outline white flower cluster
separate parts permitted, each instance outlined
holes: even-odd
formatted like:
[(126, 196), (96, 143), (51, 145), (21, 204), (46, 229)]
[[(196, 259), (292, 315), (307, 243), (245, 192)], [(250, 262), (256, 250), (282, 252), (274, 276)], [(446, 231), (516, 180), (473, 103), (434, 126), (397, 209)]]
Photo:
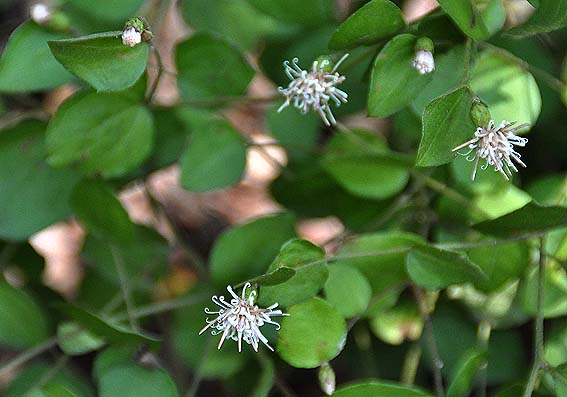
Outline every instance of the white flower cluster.
[(214, 319), (206, 319), (207, 325), (200, 331), (199, 336), (211, 327), (211, 334), (214, 335), (222, 334), (218, 347), (219, 350), (226, 339), (231, 339), (238, 342), (238, 350), (241, 351), (242, 345), (242, 340), (251, 345), (258, 352), (259, 341), (273, 351), (267, 340), (260, 330), (260, 327), (267, 323), (275, 325), (279, 329), (280, 325), (271, 319), (272, 316), (288, 316), (280, 310), (273, 310), (279, 305), (276, 303), (265, 309), (261, 308), (254, 304), (256, 296), (256, 291), (251, 291), (246, 298), (246, 289), (250, 287), (250, 283), (246, 283), (243, 288), (241, 296), (236, 295), (230, 285), (226, 288), (233, 298), (228, 303), (223, 296), (213, 296), (212, 301), (220, 308), (216, 311), (205, 308), (205, 312), (209, 315), (216, 315)]
[(134, 27), (130, 27), (130, 28), (124, 30), (121, 35), (123, 44), (127, 46), (133, 47), (138, 44), (142, 42), (142, 37), (141, 32), (137, 31)]
[(527, 166), (521, 160), (521, 155), (515, 151), (515, 146), (524, 147), (528, 141), (528, 139), (515, 135), (514, 133), (530, 124), (524, 124), (514, 127), (516, 122), (509, 123), (505, 120), (496, 128), (494, 120), (490, 120), (486, 128), (482, 127), (477, 128), (474, 138), (454, 148), (453, 153), (468, 146), (469, 150), (467, 153), (458, 153), (465, 156), (468, 161), (474, 161), (474, 165), (472, 179), (474, 180), (476, 175), (478, 166), (480, 159), (486, 160), (485, 164), (480, 167), (484, 170), (490, 166), (494, 167), (494, 170), (501, 173), (507, 181), (512, 175), (512, 171), (519, 172), (514, 163), (518, 164), (525, 168)]
[(279, 91), (285, 96), (286, 100), (277, 111), (279, 112), (291, 104), (303, 113), (307, 113), (310, 109), (318, 112), (324, 123), (328, 126), (337, 124), (330, 108), (330, 100), (334, 101), (337, 106), (347, 102), (348, 94), (335, 86), (345, 81), (345, 76), (341, 76), (336, 70), (348, 55), (347, 53), (338, 61), (330, 71), (325, 70), (329, 65), (329, 60), (314, 61), (310, 71), (304, 70), (298, 65), (298, 58), (294, 58), (290, 64), (289, 60), (284, 62), (285, 72), (291, 81), (287, 88), (279, 87)]
[(40, 25), (47, 23), (51, 17), (51, 11), (49, 7), (45, 4), (41, 3), (36, 3), (30, 7), (30, 16), (32, 20), (36, 23)]
[(424, 50), (417, 50), (415, 56), (415, 57), (412, 63), (413, 67), (421, 74), (429, 74), (435, 70), (435, 64), (433, 55), (430, 51)]

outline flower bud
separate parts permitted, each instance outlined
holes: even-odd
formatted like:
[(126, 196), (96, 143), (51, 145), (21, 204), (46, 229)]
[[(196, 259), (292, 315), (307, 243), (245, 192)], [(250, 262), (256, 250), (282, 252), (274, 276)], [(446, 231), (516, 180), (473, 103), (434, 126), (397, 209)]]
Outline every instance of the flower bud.
[(332, 368), (327, 361), (320, 366), (318, 374), (318, 378), (320, 386), (322, 390), (325, 394), (330, 395), (334, 393), (336, 384), (335, 383), (335, 374)]
[(418, 39), (415, 46), (415, 55), (414, 59), (412, 63), (413, 67), (421, 74), (429, 74), (435, 70), (435, 64), (433, 55), (434, 49), (434, 45), (431, 39), (424, 37)]
[(130, 18), (125, 24), (122, 34), (122, 40), (123, 44), (132, 47), (142, 42), (147, 42), (152, 41), (153, 35), (145, 18), (143, 17), (136, 17), (134, 18)]
[(489, 110), (487, 105), (481, 101), (479, 97), (475, 97), (470, 111), (470, 115), (475, 127), (487, 127), (489, 123), (492, 118)]

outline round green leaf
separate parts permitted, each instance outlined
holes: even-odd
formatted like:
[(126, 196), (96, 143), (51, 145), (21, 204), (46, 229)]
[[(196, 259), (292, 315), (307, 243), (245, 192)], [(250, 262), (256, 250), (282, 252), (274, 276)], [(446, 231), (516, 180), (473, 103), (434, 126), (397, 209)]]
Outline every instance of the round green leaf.
[(366, 45), (373, 44), (383, 38), (394, 34), (405, 26), (405, 21), (401, 10), (392, 2), (388, 0), (372, 0), (359, 9), (340, 25), (331, 38), (329, 45), (329, 49), (336, 50), (345, 49), (362, 45)]
[(220, 38), (204, 33), (198, 33), (177, 45), (175, 56), (178, 73), (178, 83), (182, 97), (189, 99), (201, 99), (243, 95), (254, 74), (254, 70), (239, 51), (229, 43)]
[(273, 271), (279, 268), (291, 268), (295, 270), (294, 276), (282, 283), (271, 286), (265, 286), (261, 288), (258, 303), (262, 305), (268, 306), (276, 302), (283, 307), (287, 307), (305, 300), (316, 295), (323, 286), (327, 278), (328, 274), (327, 266), (323, 259), (324, 255), (323, 249), (305, 240), (299, 239), (292, 239), (283, 245), (280, 252), (268, 270)]
[(317, 27), (331, 21), (333, 14), (333, 9), (332, 2), (325, 0), (272, 0), (268, 1), (262, 0), (248, 0), (248, 2), (258, 9), (273, 17), (285, 22), (294, 23), (309, 27)]
[(68, 100), (60, 107), (48, 126), (47, 135), (48, 160), (51, 165), (58, 167), (79, 163), (82, 170), (87, 174), (100, 173), (106, 177), (120, 176), (136, 168), (147, 158), (152, 149), (154, 132), (151, 113), (141, 105), (124, 96), (116, 94), (100, 94), (92, 93), (79, 93)]
[(415, 47), (416, 37), (410, 34), (402, 34), (389, 41), (376, 58), (372, 72), (368, 100), (368, 116), (383, 118), (395, 113), (410, 103), (423, 91), (436, 72), (421, 75), (411, 64), (415, 56)]
[(422, 243), (423, 239), (417, 235), (401, 232), (381, 232), (370, 234), (362, 235), (346, 242), (338, 253), (338, 259), (335, 263), (353, 266), (360, 270), (370, 283), (374, 294), (390, 289), (404, 282), (407, 278), (407, 274), (405, 270), (405, 258), (409, 249), (415, 245)]
[(465, 255), (450, 251), (442, 250), (428, 246), (415, 246), (406, 257), (406, 268), (411, 279), (417, 284), (425, 288), (432, 289), (441, 289), (454, 284), (460, 284), (479, 280), (486, 279), (486, 276), (480, 268), (469, 260)]
[(131, 222), (128, 214), (109, 186), (100, 181), (90, 180), (84, 180), (77, 184), (72, 193), (70, 202), (74, 213), (87, 228), (87, 230), (93, 233), (103, 239), (108, 239), (118, 241), (132, 241), (135, 232), (133, 223)]
[(325, 299), (333, 306), (346, 318), (351, 318), (364, 312), (369, 304), (372, 293), (371, 287), (369, 283), (359, 270), (353, 267), (341, 265), (333, 265), (329, 267), (329, 275), (324, 287)]
[(447, 397), (459, 397), (468, 395), (473, 385), (474, 379), (479, 369), (487, 363), (487, 356), (486, 352), (471, 350), (466, 353), (461, 359), (457, 366), (453, 376), (453, 380), (449, 386), (447, 392)]
[(432, 397), (433, 395), (412, 386), (403, 386), (392, 382), (378, 381), (364, 381), (338, 388), (333, 395), (335, 397), (411, 397)]
[(149, 47), (145, 44), (141, 44), (131, 47), (124, 45), (121, 39), (121, 32), (107, 32), (76, 38), (52, 41), (49, 42), (49, 46), (54, 56), (67, 70), (84, 80), (98, 91), (119, 91), (133, 86), (145, 70), (148, 57)]
[(16, 29), (9, 38), (0, 60), (0, 92), (17, 92), (43, 90), (59, 86), (72, 80), (73, 76), (68, 73), (53, 57), (47, 44), (48, 41), (63, 38), (62, 34), (51, 32), (44, 29), (32, 22), (26, 22)]
[(501, 0), (490, 0), (483, 2), (482, 6), (476, 4), (481, 2), (471, 2), (468, 0), (439, 0), (438, 2), (443, 9), (453, 20), (460, 29), (467, 35), (476, 40), (484, 40), (488, 38), (502, 27), (505, 21), (505, 17), (506, 13), (503, 4)]
[(423, 326), (423, 320), (415, 302), (411, 301), (398, 302), (392, 307), (374, 311), (373, 316), (370, 321), (370, 326), (374, 334), (386, 343), (393, 345), (401, 345), (404, 341), (409, 340), (415, 341), (419, 339), (422, 334)]
[(533, 125), (537, 120), (541, 110), (541, 95), (537, 84), (533, 76), (518, 64), (491, 52), (485, 52), (478, 60), (472, 72), (471, 89), (488, 105), (493, 118), (498, 123), (503, 120), (516, 121), (521, 124), (527, 122)]
[(28, 120), (20, 123), (14, 127), (0, 131), (0, 178), (1, 182), (0, 195), (0, 237), (12, 240), (25, 240), (33, 234), (58, 221), (65, 219), (70, 213), (68, 201), (72, 188), (79, 178), (76, 172), (69, 170), (60, 170), (51, 168), (44, 160), (46, 151), (43, 143), (45, 127), (43, 122)]
[(46, 319), (43, 312), (30, 296), (23, 291), (15, 288), (3, 281), (0, 281), (0, 344), (13, 348), (22, 349), (34, 346), (43, 342), (49, 337), (49, 332)]
[(452, 92), (436, 99), (427, 106), (423, 114), (423, 133), (416, 160), (416, 166), (425, 167), (441, 165), (452, 161), (456, 155), (452, 152), (453, 148), (472, 138), (476, 129), (473, 124), (470, 115), (470, 110), (472, 105), (473, 95), (468, 87), (460, 87)]
[(192, 191), (203, 191), (219, 189), (237, 183), (241, 178), (246, 166), (246, 145), (241, 135), (234, 127), (224, 120), (212, 120), (205, 125), (192, 131), (187, 149), (181, 157), (181, 186)]
[(57, 330), (58, 344), (65, 354), (72, 355), (81, 355), (98, 349), (104, 345), (104, 341), (91, 333), (81, 328), (78, 324), (71, 322), (60, 323)]
[(99, 397), (176, 397), (179, 395), (175, 384), (165, 370), (157, 369), (148, 369), (133, 365), (126, 365), (114, 367), (103, 373), (99, 381)]
[(96, 19), (101, 19), (111, 21), (119, 21), (124, 22), (124, 20), (135, 15), (137, 10), (139, 10), (145, 0), (122, 0), (118, 1), (114, 0), (98, 0), (94, 2), (90, 0), (69, 0), (70, 3), (83, 12)]
[(211, 253), (211, 277), (214, 283), (220, 288), (224, 288), (228, 285), (240, 282), (263, 273), (273, 259), (277, 255), (282, 244), (295, 235), (294, 225), (295, 219), (291, 214), (279, 214), (260, 218), (245, 224), (227, 230), (217, 239)]
[(336, 356), (344, 346), (346, 334), (346, 323), (342, 316), (330, 305), (325, 301), (319, 298), (313, 298), (302, 303), (289, 307), (289, 316), (282, 319), (280, 331), (278, 335), (277, 350), (281, 358), (289, 364), (298, 368), (314, 368)]

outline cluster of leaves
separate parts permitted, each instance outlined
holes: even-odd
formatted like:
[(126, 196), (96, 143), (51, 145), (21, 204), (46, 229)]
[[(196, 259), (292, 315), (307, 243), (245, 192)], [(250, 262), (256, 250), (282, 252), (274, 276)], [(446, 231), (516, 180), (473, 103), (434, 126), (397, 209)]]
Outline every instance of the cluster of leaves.
[[(71, 83), (80, 87), (49, 119), (26, 117), (0, 130), (0, 269), (17, 276), (18, 284), (0, 281), (0, 343), (3, 349), (22, 352), (0, 363), (0, 374), (18, 373), (5, 391), (6, 396), (84, 397), (97, 396), (177, 396), (187, 386), (187, 396), (196, 395), (201, 379), (217, 380), (208, 385), (217, 395), (220, 382), (229, 395), (267, 396), (307, 378), (314, 384), (317, 376), (293, 368), (317, 368), (331, 361), (339, 386), (334, 395), (344, 397), (464, 396), (489, 384), (496, 397), (531, 395), (537, 382), (539, 395), (567, 396), (567, 277), (564, 266), (567, 259), (567, 176), (551, 174), (565, 158), (560, 142), (567, 93), (564, 82), (552, 76), (557, 58), (537, 36), (567, 27), (567, 0), (529, 1), (535, 10), (527, 21), (510, 29), (505, 23), (513, 2), (498, 0), (439, 0), (440, 8), (408, 25), (397, 2), (386, 0), (359, 1), (350, 16), (339, 24), (329, 0), (180, 0), (182, 16), (196, 32), (174, 47), (180, 100), (175, 106), (156, 106), (152, 97), (164, 71), (157, 50), (149, 43), (125, 47), (117, 30), (138, 10), (168, 2), (67, 0), (57, 9), (71, 21), (71, 29), (60, 30), (26, 21), (11, 34), (0, 59), (0, 90), (6, 117), (30, 94)], [(348, 51), (352, 53), (341, 69), (350, 101), (334, 111), (339, 119), (361, 113), (393, 120), (387, 137), (363, 129), (324, 129), (316, 114), (302, 115), (291, 107), (278, 114), (279, 99), (266, 108), (266, 128), (290, 160), (270, 188), (272, 196), (286, 210), (226, 230), (215, 240), (206, 266), (198, 267), (198, 283), (186, 295), (170, 301), (155, 301), (156, 290), (172, 276), (167, 264), (168, 244), (155, 230), (133, 223), (115, 194), (124, 187), (145, 178), (152, 172), (178, 162), (182, 187), (195, 193), (225, 188), (241, 180), (249, 148), (255, 146), (221, 112), (230, 104), (256, 101), (245, 94), (256, 71), (244, 53), (256, 51), (261, 72), (277, 85), (287, 85), (281, 62), (298, 56), (305, 68), (320, 56)], [(266, 332), (278, 354), (237, 353), (234, 343), (215, 351), (213, 336), (196, 336), (205, 323), (203, 307), (211, 294), (250, 280), (258, 290), (258, 304), (268, 306), (276, 302), (291, 316), (282, 319), (279, 334)], [(472, 165), (450, 151), (473, 135), (470, 108), (476, 95), (488, 105), (494, 118), (539, 124), (526, 155), (535, 164), (525, 178), (507, 182), (489, 168), (470, 183)], [(43, 260), (27, 242), (34, 233), (74, 215), (87, 232), (81, 255), (87, 267), (73, 305), (42, 284)], [(336, 216), (347, 228), (334, 255), (327, 257), (323, 248), (296, 236), (298, 219)], [(436, 71), (422, 76), (412, 66), (416, 39), (429, 36), (436, 44)], [(534, 357), (524, 346), (533, 319), (535, 324)], [(566, 32), (544, 37), (555, 46)], [(75, 356), (88, 357), (88, 373)], [(544, 317), (552, 330), (542, 338)], [(49, 349), (55, 358), (39, 358)], [(185, 368), (193, 375), (188, 387)], [(539, 160), (529, 153), (547, 154)]]

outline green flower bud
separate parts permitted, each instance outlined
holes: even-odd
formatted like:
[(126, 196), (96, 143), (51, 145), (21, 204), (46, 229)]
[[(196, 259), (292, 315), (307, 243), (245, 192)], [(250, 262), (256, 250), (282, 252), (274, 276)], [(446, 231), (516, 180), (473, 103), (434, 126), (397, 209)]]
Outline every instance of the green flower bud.
[(327, 73), (331, 73), (335, 65), (331, 57), (327, 55), (322, 55), (317, 58), (317, 60), (320, 70)]
[(475, 97), (470, 111), (470, 115), (473, 122), (477, 127), (487, 127), (492, 117), (489, 110), (488, 106), (477, 97)]
[(422, 37), (417, 40), (415, 47), (415, 51), (426, 51), (431, 53), (432, 55), (434, 52), (434, 44), (433, 42), (430, 38), (426, 37)]
[(334, 393), (336, 384), (335, 379), (335, 375), (334, 371), (327, 361), (319, 367), (318, 376), (319, 384), (322, 390), (325, 394), (330, 395)]

